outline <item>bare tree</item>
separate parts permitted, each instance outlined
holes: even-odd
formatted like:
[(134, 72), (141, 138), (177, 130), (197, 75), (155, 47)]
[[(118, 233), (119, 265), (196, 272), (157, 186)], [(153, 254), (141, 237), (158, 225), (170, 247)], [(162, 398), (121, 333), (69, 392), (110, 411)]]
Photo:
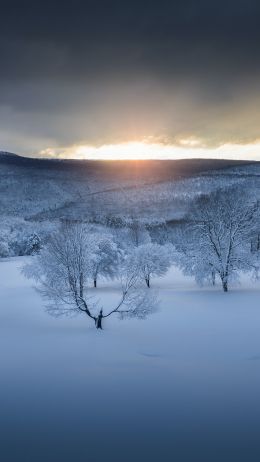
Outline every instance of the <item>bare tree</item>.
[(186, 274), (195, 275), (196, 281), (201, 282), (209, 280), (215, 285), (215, 276), (218, 275), (222, 283), (223, 290), (227, 293), (230, 278), (238, 277), (238, 271), (248, 271), (253, 269), (254, 265), (250, 249), (252, 233), (259, 221), (258, 204), (252, 202), (244, 196), (242, 201), (239, 189), (232, 189), (234, 190), (213, 193), (209, 196), (202, 196), (192, 206), (190, 212), (187, 217), (187, 224), (179, 234), (176, 244), (176, 248), (177, 252), (175, 256), (176, 261)]
[(122, 318), (126, 316), (144, 318), (155, 310), (156, 304), (156, 298), (145, 291), (138, 288), (139, 275), (135, 270), (131, 269), (126, 265), (120, 269), (121, 295), (115, 307), (107, 311), (102, 307), (90, 296), (88, 283), (92, 278), (91, 270), (92, 258), (91, 247), (89, 241), (88, 229), (82, 225), (65, 225), (62, 230), (54, 235), (46, 247), (32, 262), (23, 269), (25, 276), (34, 278), (39, 284), (39, 291), (48, 302), (47, 311), (51, 314), (56, 316), (65, 315), (84, 314), (95, 323), (97, 329), (102, 329), (102, 320), (114, 314), (119, 314)]

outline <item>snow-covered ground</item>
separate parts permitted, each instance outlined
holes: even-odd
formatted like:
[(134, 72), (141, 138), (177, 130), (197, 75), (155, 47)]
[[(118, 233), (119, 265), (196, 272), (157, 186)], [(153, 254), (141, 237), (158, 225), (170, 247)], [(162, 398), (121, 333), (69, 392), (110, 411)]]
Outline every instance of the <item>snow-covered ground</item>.
[[(242, 461), (251, 462), (260, 460), (260, 407), (260, 283), (253, 283), (245, 278), (239, 286), (225, 294), (219, 289), (198, 288), (191, 278), (185, 278), (173, 268), (164, 279), (152, 281), (161, 301), (160, 309), (144, 321), (107, 318), (103, 332), (96, 331), (85, 316), (54, 319), (44, 312), (42, 298), (32, 287), (32, 282), (24, 279), (19, 270), (25, 259), (17, 258), (0, 262), (0, 422), (1, 458), (2, 462), (131, 461), (221, 462)], [(103, 283), (97, 296), (109, 305), (117, 295), (116, 283)]]

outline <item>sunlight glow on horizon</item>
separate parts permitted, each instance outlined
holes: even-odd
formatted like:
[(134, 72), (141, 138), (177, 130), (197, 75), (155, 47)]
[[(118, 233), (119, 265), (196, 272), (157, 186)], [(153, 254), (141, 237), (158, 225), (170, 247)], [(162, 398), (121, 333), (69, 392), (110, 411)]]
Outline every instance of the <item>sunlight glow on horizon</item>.
[(238, 144), (224, 144), (216, 148), (201, 147), (198, 140), (180, 140), (180, 145), (173, 145), (160, 143), (136, 142), (130, 142), (115, 144), (105, 144), (98, 147), (85, 145), (81, 145), (64, 148), (50, 148), (40, 151), (39, 156), (47, 158), (82, 159), (97, 160), (134, 160), (163, 159), (177, 159), (200, 158), (251, 160), (260, 160), (260, 141), (255, 143), (242, 145)]

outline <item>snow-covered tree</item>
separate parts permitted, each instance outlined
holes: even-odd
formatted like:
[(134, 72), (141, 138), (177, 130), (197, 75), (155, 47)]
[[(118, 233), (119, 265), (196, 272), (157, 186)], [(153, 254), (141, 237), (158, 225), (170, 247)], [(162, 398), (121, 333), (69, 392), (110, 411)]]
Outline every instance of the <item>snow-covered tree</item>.
[(121, 252), (126, 253), (132, 252), (133, 249), (141, 245), (146, 244), (151, 242), (150, 234), (145, 224), (140, 221), (136, 219), (122, 219), (120, 225), (115, 227), (111, 228), (111, 232), (113, 236), (113, 239), (116, 243)]
[(136, 219), (131, 219), (133, 220), (129, 221), (127, 226), (128, 230), (129, 239), (131, 244), (136, 247), (150, 242), (151, 241), (149, 233), (146, 228), (144, 224), (140, 221)]
[(0, 237), (0, 258), (4, 258), (8, 256), (9, 256), (9, 246), (7, 240), (4, 240), (3, 236), (1, 239)]
[(248, 271), (252, 270), (254, 266), (250, 249), (252, 232), (259, 221), (258, 204), (251, 201), (245, 197), (241, 201), (240, 190), (234, 189), (227, 192), (217, 192), (213, 193), (209, 196), (201, 196), (192, 206), (190, 212), (187, 217), (187, 223), (179, 234), (176, 244), (176, 250), (175, 259), (177, 264), (183, 269), (184, 273), (195, 276), (197, 282), (202, 283), (206, 281), (215, 282), (215, 276), (218, 275), (222, 283), (223, 290), (227, 292), (230, 279), (238, 277), (238, 271)]
[(113, 240), (111, 236), (103, 234), (98, 234), (96, 233), (91, 236), (92, 244), (92, 249), (93, 249), (91, 257), (90, 271), (93, 279), (94, 287), (97, 287), (97, 281), (99, 276), (102, 276), (106, 278), (113, 279), (116, 277), (121, 258), (122, 258), (122, 253), (115, 242)]
[(149, 232), (152, 242), (156, 242), (157, 244), (164, 245), (170, 242), (170, 236), (168, 224), (163, 220), (159, 221), (155, 221), (151, 222), (148, 226)]
[(154, 311), (156, 302), (155, 297), (137, 287), (139, 278), (134, 268), (124, 267), (120, 268), (121, 295), (115, 307), (109, 310), (99, 307), (97, 302), (90, 296), (88, 282), (92, 278), (91, 269), (92, 247), (89, 243), (90, 236), (86, 227), (82, 225), (65, 225), (61, 231), (54, 234), (47, 245), (38, 256), (34, 257), (33, 261), (23, 269), (24, 274), (35, 279), (39, 285), (39, 290), (48, 302), (48, 312), (56, 316), (82, 313), (92, 320), (98, 329), (102, 329), (102, 320), (114, 314), (118, 314), (122, 317), (126, 316), (144, 318), (150, 313)]
[(39, 236), (35, 233), (34, 233), (30, 235), (26, 241), (25, 246), (25, 254), (28, 255), (33, 255), (39, 253), (39, 252), (41, 248), (41, 241)]
[(157, 276), (162, 276), (166, 273), (169, 268), (171, 264), (171, 245), (164, 246), (157, 244), (148, 243), (135, 248), (129, 257), (127, 261), (130, 266), (136, 269), (136, 271), (139, 275), (145, 282), (148, 288), (150, 288), (150, 282), (152, 277)]

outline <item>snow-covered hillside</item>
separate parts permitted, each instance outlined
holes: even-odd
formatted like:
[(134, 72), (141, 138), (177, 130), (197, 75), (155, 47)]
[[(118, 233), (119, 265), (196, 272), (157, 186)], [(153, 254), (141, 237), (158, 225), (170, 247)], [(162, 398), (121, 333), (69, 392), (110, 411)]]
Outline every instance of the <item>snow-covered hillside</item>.
[[(122, 162), (76, 161), (33, 159), (25, 158), (6, 153), (0, 153), (0, 214), (34, 221), (53, 220), (63, 218), (82, 220), (93, 218), (100, 220), (110, 215), (140, 216), (144, 219), (157, 219), (170, 220), (181, 215), (191, 197), (202, 192), (213, 190), (226, 183), (231, 184), (248, 179), (247, 170), (252, 166), (239, 162), (208, 160), (164, 161), (128, 161)], [(255, 163), (254, 167), (256, 174), (260, 175), (260, 165)], [(238, 169), (239, 175), (232, 174)]]
[[(195, 460), (202, 462), (237, 461), (258, 461), (260, 457), (258, 431), (260, 420), (258, 405), (260, 381), (260, 312), (259, 307), (260, 285), (245, 278), (226, 295), (217, 288), (198, 289), (190, 278), (185, 278), (173, 268), (164, 279), (154, 280), (153, 284), (161, 301), (159, 310), (144, 321), (108, 319), (102, 332), (98, 332), (84, 315), (73, 318), (51, 318), (44, 310), (43, 301), (19, 271), (27, 259), (18, 258), (0, 262), (0, 312), (1, 404), (0, 429), (1, 448), (5, 454), (5, 462), (19, 460), (19, 454), (23, 453), (23, 460), (42, 462), (51, 461), (76, 462), (112, 460), (116, 462), (173, 460), (184, 462)], [(99, 299), (112, 302), (117, 295), (118, 284), (103, 282), (98, 290)]]

